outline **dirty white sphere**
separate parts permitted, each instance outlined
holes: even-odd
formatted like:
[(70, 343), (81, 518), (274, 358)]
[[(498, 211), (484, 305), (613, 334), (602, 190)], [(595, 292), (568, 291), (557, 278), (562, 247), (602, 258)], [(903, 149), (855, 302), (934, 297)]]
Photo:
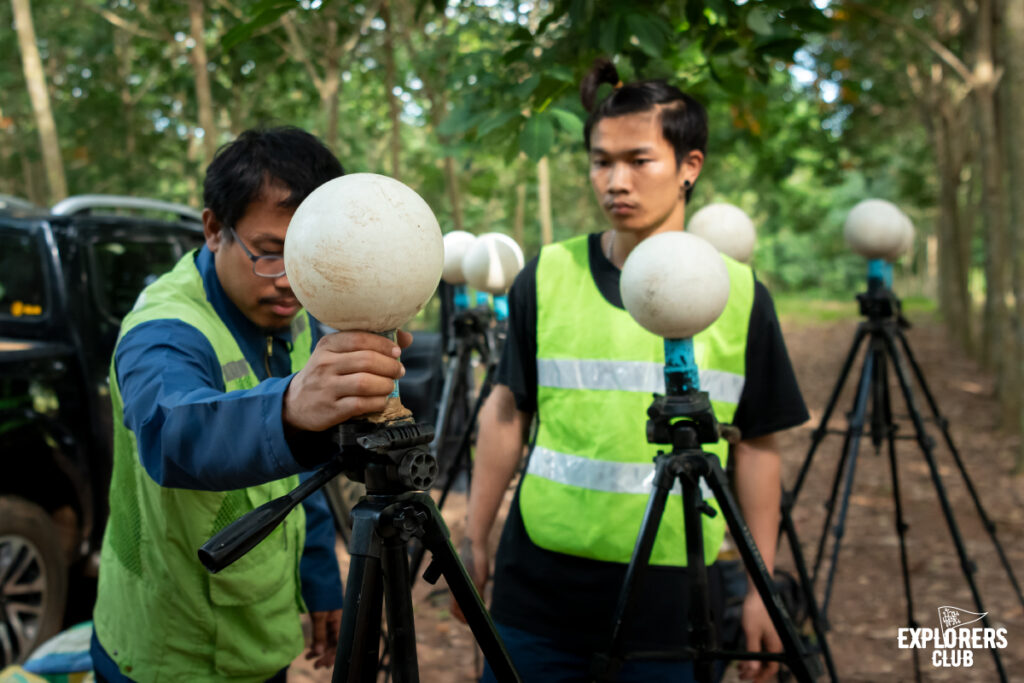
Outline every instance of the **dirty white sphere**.
[(443, 241), (439, 225), (429, 206), (415, 191), (397, 180), (377, 174), (359, 173), (333, 179), (313, 191), (298, 207), (290, 223), (285, 242), (284, 261), (291, 287), (301, 304), (323, 323), (338, 330), (388, 331), (400, 327), (421, 309), (437, 287), (443, 267)]
[(621, 273), (620, 290), (625, 308), (641, 326), (658, 336), (671, 339), (689, 338), (711, 325), (723, 311), (728, 299), (730, 284), (727, 266), (715, 247), (700, 237), (684, 232), (673, 231), (655, 235), (644, 240), (632, 251), (626, 260)]
[(465, 254), (462, 265), (463, 272), (469, 285), (475, 289), (497, 295), (505, 293), (511, 286), (516, 276), (524, 264), (524, 257), (521, 249), (517, 243), (507, 235), (492, 232), (481, 235)]
[(466, 231), (456, 230), (445, 234), (443, 239), (444, 249), (444, 261), (442, 279), (453, 286), (466, 283), (466, 278), (463, 272), (462, 263), (465, 254), (476, 240), (476, 236)]
[(851, 248), (857, 253), (869, 259), (880, 259), (889, 258), (898, 251), (905, 241), (909, 247), (908, 235), (909, 223), (904, 214), (891, 202), (878, 199), (868, 199), (860, 202), (850, 211), (845, 222), (844, 237)]
[(754, 248), (756, 237), (755, 226), (747, 214), (739, 207), (726, 203), (714, 203), (706, 206), (694, 213), (687, 226), (686, 231), (706, 239), (721, 252), (740, 262), (749, 263)]
[(912, 222), (904, 212), (900, 211), (901, 217), (904, 223), (904, 229), (903, 240), (899, 246), (892, 252), (885, 257), (886, 261), (894, 262), (898, 260), (903, 254), (909, 251), (913, 244), (915, 232)]

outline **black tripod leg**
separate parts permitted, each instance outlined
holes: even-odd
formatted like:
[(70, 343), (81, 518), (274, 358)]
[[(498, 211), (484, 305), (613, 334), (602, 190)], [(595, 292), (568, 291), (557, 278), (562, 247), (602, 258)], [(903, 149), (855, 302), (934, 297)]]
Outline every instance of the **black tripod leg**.
[[(901, 363), (892, 335), (887, 333), (884, 337), (887, 350), (893, 361), (893, 365), (916, 433), (917, 440), (925, 459), (945, 518), (960, 560), (962, 571), (969, 586), (978, 612), (986, 613), (973, 576), (977, 567), (969, 558), (944, 487), (932, 449), (933, 442), (926, 432), (922, 417), (916, 406), (909, 382)], [(1001, 681), (1005, 682), (1007, 678), (997, 648), (990, 648)], [(986, 628), (990, 626), (987, 616), (981, 619)]]
[[(461, 437), (455, 457), (448, 472), (447, 477), (437, 504), (438, 510), (442, 509), (458, 475), (469, 457), (469, 442), (482, 404), (486, 399), (496, 366), (489, 365), (483, 382), (469, 418)], [(415, 584), (425, 555), (426, 550), (422, 543), (416, 542), (411, 561), (410, 582)], [(465, 465), (468, 473), (469, 466)]]
[(423, 576), (432, 584), (440, 576), (444, 576), (449, 588), (463, 613), (472, 632), (499, 683), (519, 683), (521, 680), (499, 636), (479, 594), (451, 544), (447, 530), (432, 498), (426, 494), (416, 494), (416, 500), (428, 517), (423, 524), (423, 543), (432, 554), (432, 560)]
[(490, 363), (487, 368), (484, 378), (462, 434), (457, 449), (456, 454), (449, 471), (449, 475), (444, 488), (438, 502), (438, 509), (442, 509), (457, 474), (465, 467), (469, 470), (470, 441), (481, 409), (489, 394), (496, 368), (496, 364)]
[(818, 609), (813, 588), (801, 550), (801, 546), (797, 533), (787, 506), (783, 504), (780, 523), (782, 532), (788, 540), (797, 572), (801, 589), (807, 603), (809, 617), (830, 678), (833, 683), (838, 683), (838, 678), (826, 636), (828, 625), (824, 617)]
[(406, 544), (397, 537), (387, 539), (382, 546), (381, 561), (387, 619), (391, 674), (395, 683), (418, 683), (419, 679), (414, 619), (409, 577), (408, 555)]
[(641, 584), (649, 566), (649, 560), (664, 511), (668, 496), (677, 478), (668, 470), (666, 458), (660, 454), (655, 459), (655, 470), (651, 495), (648, 500), (635, 546), (618, 596), (610, 644), (606, 656), (599, 656), (596, 660), (594, 675), (601, 681), (614, 681), (622, 664), (625, 651), (625, 636), (633, 611), (636, 586)]
[(843, 492), (839, 502), (839, 513), (833, 532), (834, 539), (832, 556), (821, 608), (822, 615), (827, 615), (829, 600), (841, 543), (845, 530), (845, 521), (856, 470), (856, 464), (864, 425), (877, 351), (873, 339), (866, 354), (859, 382), (853, 410), (850, 416), (840, 465), (829, 502), (813, 570), (813, 579), (816, 583), (824, 552), (829, 526), (836, 508), (837, 484), (841, 475), (844, 482)]
[(344, 605), (332, 680), (336, 683), (374, 683), (377, 678), (381, 626), (380, 622), (383, 594), (380, 560), (380, 546), (375, 529), (380, 511), (360, 502), (352, 511), (353, 519), (353, 536), (349, 546), (351, 558), (347, 579)]
[[(895, 509), (895, 526), (899, 542), (901, 569), (906, 601), (908, 627), (917, 629), (918, 625), (915, 616), (906, 543), (906, 532), (908, 527), (903, 516), (903, 512), (895, 443), (896, 439), (895, 426), (892, 416), (891, 401), (887, 373), (883, 373), (881, 380), (884, 397), (882, 408), (886, 421), (889, 426), (888, 441), (888, 451), (893, 488), (893, 494)], [(915, 681), (921, 682), (921, 673), (918, 648), (912, 648), (915, 677)]]
[(789, 494), (790, 507), (794, 506), (801, 489), (815, 453), (820, 443), (827, 434), (827, 425), (833, 412), (857, 354), (858, 348), (868, 333), (866, 327), (863, 323), (858, 326), (853, 342), (844, 362), (837, 382), (827, 403), (818, 427), (812, 434), (812, 442), (799, 472), (795, 483)]
[(796, 679), (802, 683), (808, 683), (813, 680), (808, 664), (807, 656), (796, 630), (787, 614), (754, 540), (729, 489), (726, 476), (717, 458), (713, 455), (704, 454), (710, 470), (705, 479), (714, 494), (749, 575), (754, 583), (783, 645), (786, 657), (785, 662)]
[(1020, 603), (1024, 607), (1024, 594), (1001, 544), (996, 535), (996, 527), (984, 510), (980, 496), (974, 486), (950, 433), (948, 420), (942, 415), (925, 379), (924, 375), (913, 354), (906, 338), (901, 329), (897, 329), (896, 334), (924, 395), (934, 417), (952, 454), (981, 520), (994, 545)]

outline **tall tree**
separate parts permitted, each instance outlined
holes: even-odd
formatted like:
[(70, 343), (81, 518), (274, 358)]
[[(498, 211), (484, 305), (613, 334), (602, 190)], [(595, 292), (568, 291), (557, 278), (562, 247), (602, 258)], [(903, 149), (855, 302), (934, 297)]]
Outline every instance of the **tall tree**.
[[(1002, 113), (1005, 131), (1007, 136), (1008, 180), (1011, 214), (1010, 238), (1008, 248), (1012, 258), (1013, 293), (1015, 302), (1013, 333), (1015, 352), (1013, 380), (1009, 383), (1016, 389), (1017, 428), (1024, 434), (1024, 400), (1021, 396), (1021, 383), (1024, 379), (1024, 194), (1018, 190), (1024, 185), (1024, 0), (1005, 0), (1003, 41), (1004, 45), (1007, 95)], [(1024, 438), (1017, 453), (1015, 470), (1019, 473), (1024, 473)]]
[(195, 76), (195, 87), (199, 125), (203, 130), (202, 142), (207, 164), (211, 161), (218, 147), (217, 132), (214, 115), (213, 100), (209, 76), (203, 13), (203, 0), (188, 0), (189, 25), (193, 45), (188, 54)]
[(49, 190), (49, 198), (52, 203), (67, 197), (67, 186), (59, 138), (51, 107), (50, 98), (36, 40), (30, 0), (11, 0), (23, 70), (35, 117)]

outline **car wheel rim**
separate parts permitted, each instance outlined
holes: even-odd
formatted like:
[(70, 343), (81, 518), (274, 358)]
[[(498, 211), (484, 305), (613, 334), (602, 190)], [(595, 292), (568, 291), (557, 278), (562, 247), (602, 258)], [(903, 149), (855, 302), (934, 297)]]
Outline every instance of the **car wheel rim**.
[(0, 647), (1, 661), (6, 664), (14, 663), (24, 657), (35, 643), (45, 608), (46, 598), (46, 575), (41, 553), (31, 542), (21, 536), (0, 536)]

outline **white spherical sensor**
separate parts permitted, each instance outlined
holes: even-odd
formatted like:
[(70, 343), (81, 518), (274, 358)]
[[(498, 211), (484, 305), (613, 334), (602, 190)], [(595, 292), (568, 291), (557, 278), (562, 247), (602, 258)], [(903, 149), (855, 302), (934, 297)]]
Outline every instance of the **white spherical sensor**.
[(654, 334), (669, 339), (689, 338), (711, 325), (721, 314), (728, 300), (730, 284), (727, 266), (715, 247), (700, 237), (683, 232), (666, 232), (644, 239), (629, 255), (622, 270), (620, 288), (625, 308), (640, 325)]
[(437, 287), (443, 267), (444, 251), (440, 227), (431, 209), (415, 191), (397, 180), (377, 174), (359, 173), (333, 179), (313, 191), (298, 207), (290, 223), (285, 242), (284, 259), (289, 282), (298, 300), (320, 321), (336, 329), (383, 332), (399, 328), (421, 309)]

